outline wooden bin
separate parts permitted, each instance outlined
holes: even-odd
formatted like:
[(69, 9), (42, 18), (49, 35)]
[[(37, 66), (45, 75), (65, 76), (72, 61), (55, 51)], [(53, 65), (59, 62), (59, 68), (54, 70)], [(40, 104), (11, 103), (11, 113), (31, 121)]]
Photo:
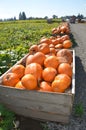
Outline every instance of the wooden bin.
[[(72, 82), (70, 90), (64, 93), (46, 92), (40, 92), (33, 90), (35, 91), (23, 90), (17, 89), (3, 86), (2, 83), (2, 79), (5, 74), (11, 71), (12, 68), (10, 69), (0, 77), (0, 102), (2, 103), (8, 108), (16, 113), (16, 114), (21, 115), (27, 117), (29, 117), (46, 121), (53, 121), (57, 122), (68, 123), (71, 113), (74, 99), (75, 91), (75, 51), (73, 50), (71, 50), (73, 54), (73, 71)], [(24, 58), (20, 60), (17, 64), (18, 64), (25, 61), (24, 60), (27, 56), (24, 57)]]

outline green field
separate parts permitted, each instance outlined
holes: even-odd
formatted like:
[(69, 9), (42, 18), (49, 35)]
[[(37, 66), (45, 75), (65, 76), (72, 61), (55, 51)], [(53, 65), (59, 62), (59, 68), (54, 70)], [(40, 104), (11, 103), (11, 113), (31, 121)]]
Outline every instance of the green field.
[(50, 37), (52, 35), (51, 32), (52, 28), (56, 27), (60, 24), (61, 20), (54, 20), (53, 23), (49, 24), (46, 20), (25, 20), (23, 21), (14, 21), (4, 22), (0, 22), (0, 75), (1, 75), (6, 71), (14, 64), (20, 59), (27, 53), (28, 53), (29, 47), (33, 44), (37, 44), (39, 42), (40, 38), (45, 36), (46, 37)]

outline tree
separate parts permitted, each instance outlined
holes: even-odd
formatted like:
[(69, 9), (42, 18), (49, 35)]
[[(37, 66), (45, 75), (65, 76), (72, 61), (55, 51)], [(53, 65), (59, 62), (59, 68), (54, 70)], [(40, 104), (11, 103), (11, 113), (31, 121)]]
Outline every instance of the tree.
[(85, 17), (81, 14), (78, 14), (77, 18), (79, 19), (83, 19)]
[(16, 20), (16, 17), (14, 17), (14, 20)]
[(22, 20), (22, 15), (20, 11), (19, 16), (19, 20)]
[(22, 19), (25, 20), (26, 20), (26, 16), (25, 12), (22, 12)]
[(59, 17), (55, 15), (54, 15), (52, 16), (54, 20), (55, 19)]
[(23, 12), (21, 13), (20, 11), (19, 16), (19, 20), (26, 20), (26, 16), (25, 12)]
[(45, 16), (44, 19), (48, 19), (48, 16)]

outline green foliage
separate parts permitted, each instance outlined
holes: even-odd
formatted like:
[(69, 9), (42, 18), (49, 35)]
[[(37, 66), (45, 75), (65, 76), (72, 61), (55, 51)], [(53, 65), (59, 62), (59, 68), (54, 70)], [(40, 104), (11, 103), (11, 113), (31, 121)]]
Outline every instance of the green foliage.
[(39, 41), (41, 37), (46, 36), (44, 37), (49, 37), (51, 36), (51, 32), (52, 28), (57, 27), (59, 25), (59, 21), (62, 22), (59, 20), (57, 21), (52, 24), (48, 24), (46, 20), (20, 20), (18, 21), (2, 22), (0, 22), (0, 75), (4, 73), (6, 71), (25, 55), (27, 52), (28, 54), (29, 47), (34, 44), (37, 44)]
[(82, 103), (79, 103), (75, 105), (75, 116), (79, 116), (80, 117), (84, 114), (84, 110), (83, 105)]
[(48, 126), (46, 126), (48, 125), (44, 123), (40, 123), (42, 127), (43, 130), (49, 130)]
[(0, 130), (11, 130), (12, 129), (14, 125), (13, 122), (15, 119), (15, 114), (14, 113), (10, 111), (2, 105), (0, 103)]

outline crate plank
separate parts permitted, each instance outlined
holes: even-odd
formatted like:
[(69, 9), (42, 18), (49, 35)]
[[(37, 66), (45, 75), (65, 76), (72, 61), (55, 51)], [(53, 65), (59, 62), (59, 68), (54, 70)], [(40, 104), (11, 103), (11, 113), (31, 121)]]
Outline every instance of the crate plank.
[(40, 102), (36, 100), (34, 100), (22, 99), (22, 100), (18, 98), (17, 99), (13, 97), (10, 97), (10, 101), (9, 103), (9, 98), (7, 97), (3, 99), (3, 96), (0, 97), (2, 98), (0, 98), (2, 102), (4, 102), (9, 105), (10, 105), (10, 104), (14, 106), (15, 103), (15, 107), (20, 107), (27, 108), (32, 110), (43, 111), (52, 113), (61, 114), (63, 113), (63, 115), (70, 115), (71, 110), (72, 106), (72, 104), (69, 106), (67, 106), (64, 104), (61, 105), (60, 103), (58, 106), (58, 102), (56, 103), (54, 103), (50, 102), (52, 103), (47, 103), (43, 101), (44, 102), (40, 101)]
[(27, 90), (23, 90), (12, 88), (5, 87), (1, 87), (0, 89), (2, 93), (0, 93), (0, 98), (2, 94), (2, 96), (10, 97), (8, 98), (12, 97), (17, 99), (20, 98), (21, 100), (24, 99), (34, 101), (32, 100), (40, 101), (48, 103), (53, 103), (51, 104), (55, 103), (58, 104), (56, 103), (61, 104), (62, 104), (70, 106), (72, 101), (72, 94), (62, 93), (52, 93), (54, 92), (49, 93), (45, 92), (41, 92), (33, 91), (34, 90), (31, 91)]
[(21, 115), (26, 117), (30, 117), (34, 119), (34, 118), (37, 119), (41, 121), (49, 121), (58, 122), (65, 123), (69, 123), (69, 120), (70, 116), (66, 115), (65, 116), (61, 114), (57, 114), (55, 113), (56, 114), (53, 113), (41, 111), (37, 111), (34, 109), (33, 111), (27, 108), (20, 107), (16, 107), (15, 109), (15, 105), (13, 109), (13, 106), (9, 105), (8, 106), (9, 109), (14, 111), (16, 114)]

